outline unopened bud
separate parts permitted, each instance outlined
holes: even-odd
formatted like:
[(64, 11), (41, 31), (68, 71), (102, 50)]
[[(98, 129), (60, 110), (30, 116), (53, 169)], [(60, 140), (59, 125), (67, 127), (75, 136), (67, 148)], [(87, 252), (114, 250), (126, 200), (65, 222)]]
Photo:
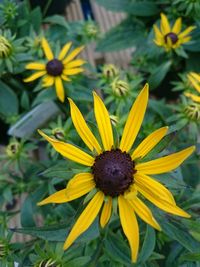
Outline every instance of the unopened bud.
[(191, 104), (185, 108), (185, 113), (189, 118), (193, 120), (198, 121), (200, 120), (200, 104), (196, 103), (192, 103), (194, 104)]
[(52, 130), (52, 134), (55, 138), (59, 140), (63, 140), (65, 135), (64, 132), (65, 131), (61, 128), (56, 128)]
[(114, 93), (118, 96), (122, 96), (126, 95), (130, 88), (128, 83), (126, 81), (122, 80), (121, 80), (118, 78), (116, 78), (111, 84), (112, 89)]
[(119, 75), (119, 69), (113, 64), (105, 64), (103, 67), (102, 71), (103, 75), (104, 78), (109, 79), (113, 79)]
[(4, 36), (0, 35), (0, 58), (5, 58), (9, 56), (12, 50), (11, 44), (10, 43)]

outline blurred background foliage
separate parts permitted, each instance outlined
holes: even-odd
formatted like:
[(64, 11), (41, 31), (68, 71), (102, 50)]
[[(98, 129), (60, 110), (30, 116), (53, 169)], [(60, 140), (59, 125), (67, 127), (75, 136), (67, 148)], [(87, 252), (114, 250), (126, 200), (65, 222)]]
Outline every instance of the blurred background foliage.
[[(5, 0), (0, 3), (0, 118), (1, 125), (0, 186), (1, 211), (0, 216), (0, 267), (13, 266), (14, 262), (24, 267), (33, 266), (56, 266), (71, 267), (76, 266), (121, 267), (125, 266), (156, 267), (200, 267), (200, 212), (199, 208), (200, 196), (200, 168), (199, 164), (200, 150), (200, 104), (185, 96), (184, 92), (194, 92), (194, 88), (187, 78), (189, 71), (200, 73), (200, 0), (159, 0), (155, 1), (123, 0), (95, 0), (98, 4), (113, 12), (123, 12), (127, 15), (124, 20), (105, 34), (101, 33), (97, 24), (90, 15), (85, 21), (67, 21), (63, 15), (65, 7), (72, 1), (19, 1)], [(46, 196), (65, 187), (67, 182), (79, 171), (80, 166), (62, 158), (37, 134), (36, 129), (39, 128), (52, 137), (84, 147), (73, 126), (69, 113), (69, 106), (67, 100), (63, 103), (59, 102), (52, 87), (42, 90), (40, 80), (27, 84), (22, 81), (29, 74), (24, 65), (30, 62), (43, 60), (44, 56), (41, 46), (41, 40), (43, 36), (47, 38), (53, 51), (58, 51), (67, 41), (72, 41), (74, 47), (96, 43), (96, 50), (100, 52), (119, 51), (130, 47), (134, 50), (129, 67), (125, 69), (112, 64), (99, 64), (95, 66), (88, 63), (84, 64), (85, 72), (74, 77), (71, 82), (64, 85), (66, 94), (76, 102), (94, 133), (98, 132), (94, 124), (92, 89), (98, 89), (110, 113), (116, 137), (121, 134), (128, 112), (138, 93), (146, 82), (150, 83), (151, 96), (142, 129), (137, 139), (138, 143), (157, 128), (168, 125), (170, 130), (167, 135), (151, 153), (150, 158), (179, 150), (192, 144), (196, 145), (196, 153), (175, 171), (155, 178), (172, 191), (180, 207), (186, 210), (192, 215), (191, 219), (183, 219), (163, 213), (152, 205), (151, 209), (164, 231), (157, 233), (154, 229), (140, 221), (141, 247), (137, 264), (131, 264), (129, 248), (121, 230), (118, 217), (115, 213), (105, 230), (100, 230), (97, 219), (88, 230), (82, 234), (68, 251), (64, 252), (62, 246), (69, 230), (80, 213), (84, 199), (60, 205), (37, 206), (37, 202)], [(190, 42), (169, 53), (154, 44), (153, 25), (160, 23), (160, 13), (165, 13), (172, 24), (178, 17), (182, 17), (183, 27), (196, 26), (192, 33)], [(22, 242), (15, 239), (16, 232), (30, 236)], [(12, 220), (18, 215), (21, 227), (12, 226)]]

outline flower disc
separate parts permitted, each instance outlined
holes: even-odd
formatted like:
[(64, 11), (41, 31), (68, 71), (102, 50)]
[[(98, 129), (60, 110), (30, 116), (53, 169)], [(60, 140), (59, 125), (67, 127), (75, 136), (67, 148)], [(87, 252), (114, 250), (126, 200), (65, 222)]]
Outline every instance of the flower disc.
[(92, 166), (92, 170), (97, 189), (98, 188), (106, 195), (113, 197), (117, 196), (124, 193), (129, 187), (133, 182), (133, 175), (135, 171), (134, 167), (135, 165), (130, 156), (130, 155), (125, 152), (123, 152), (119, 149), (113, 149), (110, 151), (106, 151), (96, 157), (94, 165)]

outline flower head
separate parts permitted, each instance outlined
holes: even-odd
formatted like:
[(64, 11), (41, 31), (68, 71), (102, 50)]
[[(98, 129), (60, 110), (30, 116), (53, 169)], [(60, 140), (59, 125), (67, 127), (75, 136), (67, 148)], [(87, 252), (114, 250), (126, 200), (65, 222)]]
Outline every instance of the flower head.
[(166, 51), (170, 51), (171, 49), (175, 49), (179, 47), (183, 44), (188, 42), (191, 40), (191, 36), (189, 36), (190, 32), (194, 29), (195, 29), (195, 26), (191, 26), (187, 28), (182, 32), (181, 33), (182, 23), (182, 19), (180, 18), (177, 19), (174, 24), (172, 28), (165, 14), (161, 13), (161, 19), (160, 30), (154, 23), (154, 29), (155, 37), (154, 41), (156, 45), (164, 47)]
[(83, 48), (83, 46), (77, 48), (67, 55), (71, 47), (72, 43), (70, 42), (64, 45), (57, 58), (54, 56), (52, 51), (46, 39), (44, 37), (41, 42), (44, 53), (46, 57), (47, 61), (46, 63), (36, 62), (30, 63), (26, 65), (26, 69), (33, 70), (37, 70), (37, 72), (33, 74), (29, 77), (24, 80), (26, 82), (31, 82), (43, 76), (42, 82), (43, 87), (50, 87), (55, 85), (56, 92), (57, 96), (61, 102), (64, 102), (65, 96), (64, 89), (62, 81), (72, 81), (69, 77), (77, 74), (83, 72), (83, 68), (80, 67), (86, 62), (81, 59), (74, 59), (81, 51)]
[(66, 188), (53, 194), (37, 204), (42, 205), (50, 203), (62, 203), (74, 200), (94, 190), (95, 194), (74, 225), (65, 242), (64, 249), (70, 247), (75, 240), (80, 235), (87, 230), (100, 212), (100, 224), (102, 228), (109, 222), (112, 212), (113, 199), (117, 200), (121, 225), (130, 245), (132, 262), (136, 262), (139, 248), (139, 230), (136, 215), (156, 229), (161, 230), (160, 226), (154, 217), (151, 211), (142, 200), (141, 195), (161, 209), (169, 213), (188, 218), (191, 216), (178, 207), (170, 191), (154, 179), (150, 175), (165, 173), (176, 168), (194, 151), (195, 147), (192, 146), (173, 154), (149, 161), (141, 162), (146, 155), (152, 150), (167, 133), (168, 127), (163, 127), (153, 132), (141, 142), (137, 148), (132, 151), (132, 147), (139, 131), (145, 114), (148, 100), (148, 85), (146, 85), (137, 98), (130, 111), (124, 128), (119, 146), (115, 145), (109, 114), (101, 98), (94, 92), (94, 112), (101, 140), (101, 144), (96, 138), (86, 123), (80, 111), (73, 101), (69, 99), (72, 121), (78, 133), (91, 152), (90, 155), (73, 145), (51, 138), (40, 131), (39, 132), (54, 148), (58, 152), (65, 157), (80, 164), (90, 167), (90, 171), (77, 174), (70, 180)]
[[(200, 74), (198, 74), (194, 72), (190, 72), (187, 77), (188, 77), (188, 78), (194, 89), (196, 89), (197, 92), (200, 93)], [(187, 92), (186, 91), (185, 96), (186, 96), (191, 99), (195, 102), (200, 103), (200, 96)]]

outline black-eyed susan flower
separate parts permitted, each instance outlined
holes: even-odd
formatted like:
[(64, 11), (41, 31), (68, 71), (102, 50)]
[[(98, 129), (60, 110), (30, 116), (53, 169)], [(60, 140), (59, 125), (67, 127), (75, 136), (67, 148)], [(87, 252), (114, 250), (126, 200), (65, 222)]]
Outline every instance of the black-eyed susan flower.
[[(200, 92), (200, 74), (194, 72), (190, 72), (187, 76), (192, 85), (196, 90), (199, 94)], [(186, 92), (185, 95), (186, 96), (193, 100), (194, 101), (200, 103), (200, 96), (196, 95), (192, 93)]]
[(141, 162), (144, 157), (153, 149), (166, 134), (168, 129), (167, 127), (163, 127), (155, 131), (143, 140), (136, 149), (132, 151), (132, 147), (142, 124), (148, 101), (148, 85), (146, 85), (137, 98), (130, 111), (124, 128), (119, 146), (115, 145), (111, 123), (108, 111), (100, 97), (94, 91), (94, 112), (102, 144), (101, 145), (87, 125), (80, 111), (73, 101), (69, 98), (72, 121), (78, 133), (93, 155), (87, 153), (72, 144), (62, 142), (52, 138), (40, 131), (39, 132), (54, 148), (58, 152), (65, 157), (78, 163), (89, 167), (91, 171), (77, 174), (70, 180), (66, 188), (53, 194), (37, 204), (42, 205), (50, 203), (62, 203), (74, 200), (94, 190), (94, 195), (76, 222), (68, 236), (64, 244), (64, 249), (68, 249), (79, 235), (88, 229), (100, 212), (100, 224), (102, 228), (108, 223), (112, 213), (113, 200), (117, 199), (119, 215), (123, 231), (127, 238), (131, 249), (131, 260), (136, 263), (138, 253), (139, 243), (139, 230), (136, 215), (156, 229), (161, 230), (159, 225), (149, 208), (145, 204), (140, 196), (144, 197), (161, 209), (172, 214), (188, 218), (191, 216), (178, 207), (170, 191), (150, 176), (163, 173), (176, 169), (196, 148), (192, 146), (173, 154), (149, 161)]
[(180, 18), (177, 19), (174, 24), (172, 28), (165, 14), (161, 13), (161, 19), (160, 30), (155, 23), (153, 27), (154, 29), (155, 37), (154, 41), (156, 45), (164, 47), (166, 51), (170, 51), (171, 49), (175, 49), (179, 47), (183, 44), (188, 42), (191, 40), (191, 36), (189, 36), (190, 32), (194, 29), (195, 29), (195, 26), (191, 26), (187, 28), (182, 32), (181, 33), (182, 23), (182, 19)]
[(83, 50), (83, 46), (76, 48), (72, 52), (68, 53), (72, 45), (71, 42), (65, 44), (59, 53), (58, 57), (54, 56), (54, 55), (46, 39), (43, 37), (41, 42), (44, 53), (46, 57), (47, 61), (46, 63), (36, 62), (30, 63), (26, 65), (26, 69), (33, 70), (37, 70), (37, 72), (33, 74), (29, 77), (24, 80), (26, 82), (31, 82), (43, 76), (42, 83), (42, 87), (50, 87), (55, 85), (56, 92), (57, 96), (61, 102), (64, 102), (65, 94), (62, 80), (67, 82), (71, 81), (70, 76), (83, 72), (84, 69), (80, 67), (86, 62), (81, 59), (73, 59)]

